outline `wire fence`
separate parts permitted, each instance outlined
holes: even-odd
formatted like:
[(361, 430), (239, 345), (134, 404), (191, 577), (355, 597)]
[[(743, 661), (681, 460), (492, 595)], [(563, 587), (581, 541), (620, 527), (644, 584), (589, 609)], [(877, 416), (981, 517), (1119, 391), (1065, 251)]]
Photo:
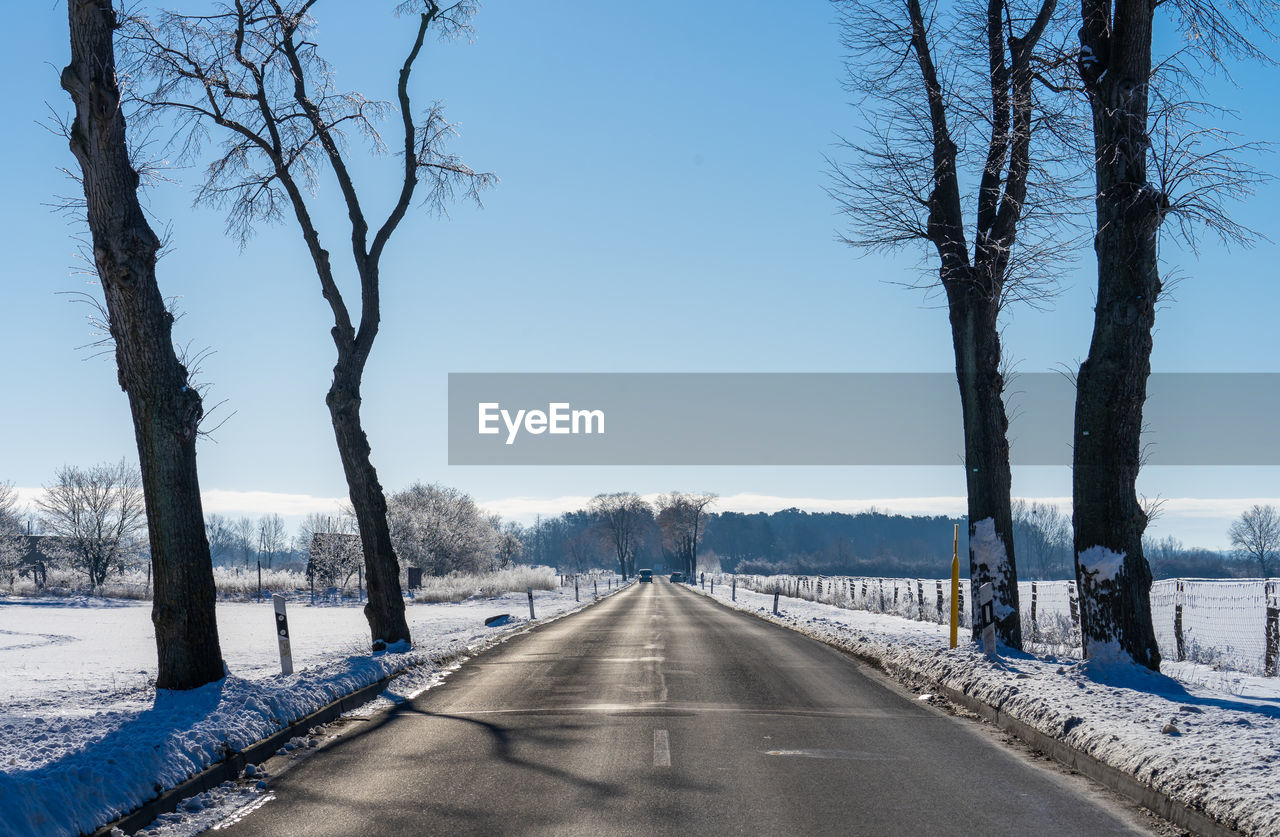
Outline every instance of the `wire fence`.
[[(1201, 663), (1220, 669), (1270, 676), (1280, 676), (1280, 580), (1171, 579), (1154, 582), (1150, 594), (1153, 624), (1163, 659)], [(951, 579), (914, 579), (847, 576), (738, 575), (735, 582), (746, 589), (824, 603), (850, 609), (895, 615), (914, 620), (949, 624), (951, 617)], [(1075, 581), (1035, 581), (1018, 583), (1024, 643), (1033, 651), (1079, 657), (1082, 652), (1078, 593)], [(972, 594), (968, 579), (959, 580), (960, 624), (967, 629), (972, 626)], [(729, 583), (727, 576), (716, 576), (716, 583)]]

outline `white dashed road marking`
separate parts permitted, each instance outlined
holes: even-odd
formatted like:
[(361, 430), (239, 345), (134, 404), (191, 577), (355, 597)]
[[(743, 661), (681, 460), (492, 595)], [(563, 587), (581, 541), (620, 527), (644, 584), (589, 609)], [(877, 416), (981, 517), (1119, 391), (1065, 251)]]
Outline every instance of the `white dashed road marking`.
[(671, 767), (671, 762), (668, 730), (663, 729), (654, 731), (654, 744), (653, 767)]

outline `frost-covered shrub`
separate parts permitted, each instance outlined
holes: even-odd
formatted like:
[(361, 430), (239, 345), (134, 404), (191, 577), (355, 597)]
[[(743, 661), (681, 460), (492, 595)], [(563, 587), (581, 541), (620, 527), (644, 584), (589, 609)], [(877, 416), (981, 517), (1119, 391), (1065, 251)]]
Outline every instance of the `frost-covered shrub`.
[(496, 596), (512, 592), (523, 592), (527, 589), (542, 590), (554, 590), (560, 585), (555, 569), (548, 567), (517, 566), (488, 573), (473, 574), (465, 573), (453, 573), (443, 576), (424, 576), (422, 588), (412, 591), (415, 602), (456, 602), (475, 596)]

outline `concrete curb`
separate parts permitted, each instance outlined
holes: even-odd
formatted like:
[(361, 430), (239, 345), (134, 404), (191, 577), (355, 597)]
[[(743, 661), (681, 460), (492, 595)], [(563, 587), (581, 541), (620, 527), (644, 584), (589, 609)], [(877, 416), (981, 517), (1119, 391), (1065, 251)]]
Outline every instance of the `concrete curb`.
[[(1203, 837), (1245, 837), (1242, 833), (1148, 785), (1130, 774), (1112, 766), (978, 699), (929, 678), (909, 668), (891, 665), (878, 656), (814, 637), (799, 631), (792, 625), (766, 614), (731, 608), (736, 611), (802, 634), (869, 665), (900, 682), (907, 676), (916, 680), (925, 679), (936, 692), (1068, 768), (1086, 776), (1106, 788), (1178, 826)], [(728, 606), (723, 602), (703, 593), (711, 601)]]
[(313, 727), (329, 723), (379, 696), (393, 680), (422, 665), (429, 664), (443, 666), (457, 660), (473, 657), (506, 640), (578, 612), (619, 592), (630, 585), (624, 583), (596, 599), (578, 602), (582, 607), (563, 612), (552, 617), (538, 619), (519, 630), (510, 631), (495, 637), (481, 648), (405, 667), (324, 706), (244, 749), (230, 753), (226, 758), (175, 786), (160, 792), (158, 796), (129, 813), (90, 832), (90, 837), (110, 837), (116, 828), (129, 835), (149, 825), (160, 816), (176, 811), (183, 800), (217, 787), (224, 782), (237, 780), (247, 765), (260, 763), (272, 756), (292, 738), (304, 735)]

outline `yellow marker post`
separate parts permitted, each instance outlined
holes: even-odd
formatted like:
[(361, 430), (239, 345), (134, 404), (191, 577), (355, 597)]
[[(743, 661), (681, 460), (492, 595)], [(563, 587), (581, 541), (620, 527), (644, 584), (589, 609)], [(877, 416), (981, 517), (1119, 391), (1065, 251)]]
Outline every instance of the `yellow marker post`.
[(953, 549), (953, 560), (951, 568), (951, 607), (950, 630), (950, 648), (956, 648), (958, 644), (959, 606), (959, 572), (958, 539), (959, 527), (957, 523), (954, 528)]

